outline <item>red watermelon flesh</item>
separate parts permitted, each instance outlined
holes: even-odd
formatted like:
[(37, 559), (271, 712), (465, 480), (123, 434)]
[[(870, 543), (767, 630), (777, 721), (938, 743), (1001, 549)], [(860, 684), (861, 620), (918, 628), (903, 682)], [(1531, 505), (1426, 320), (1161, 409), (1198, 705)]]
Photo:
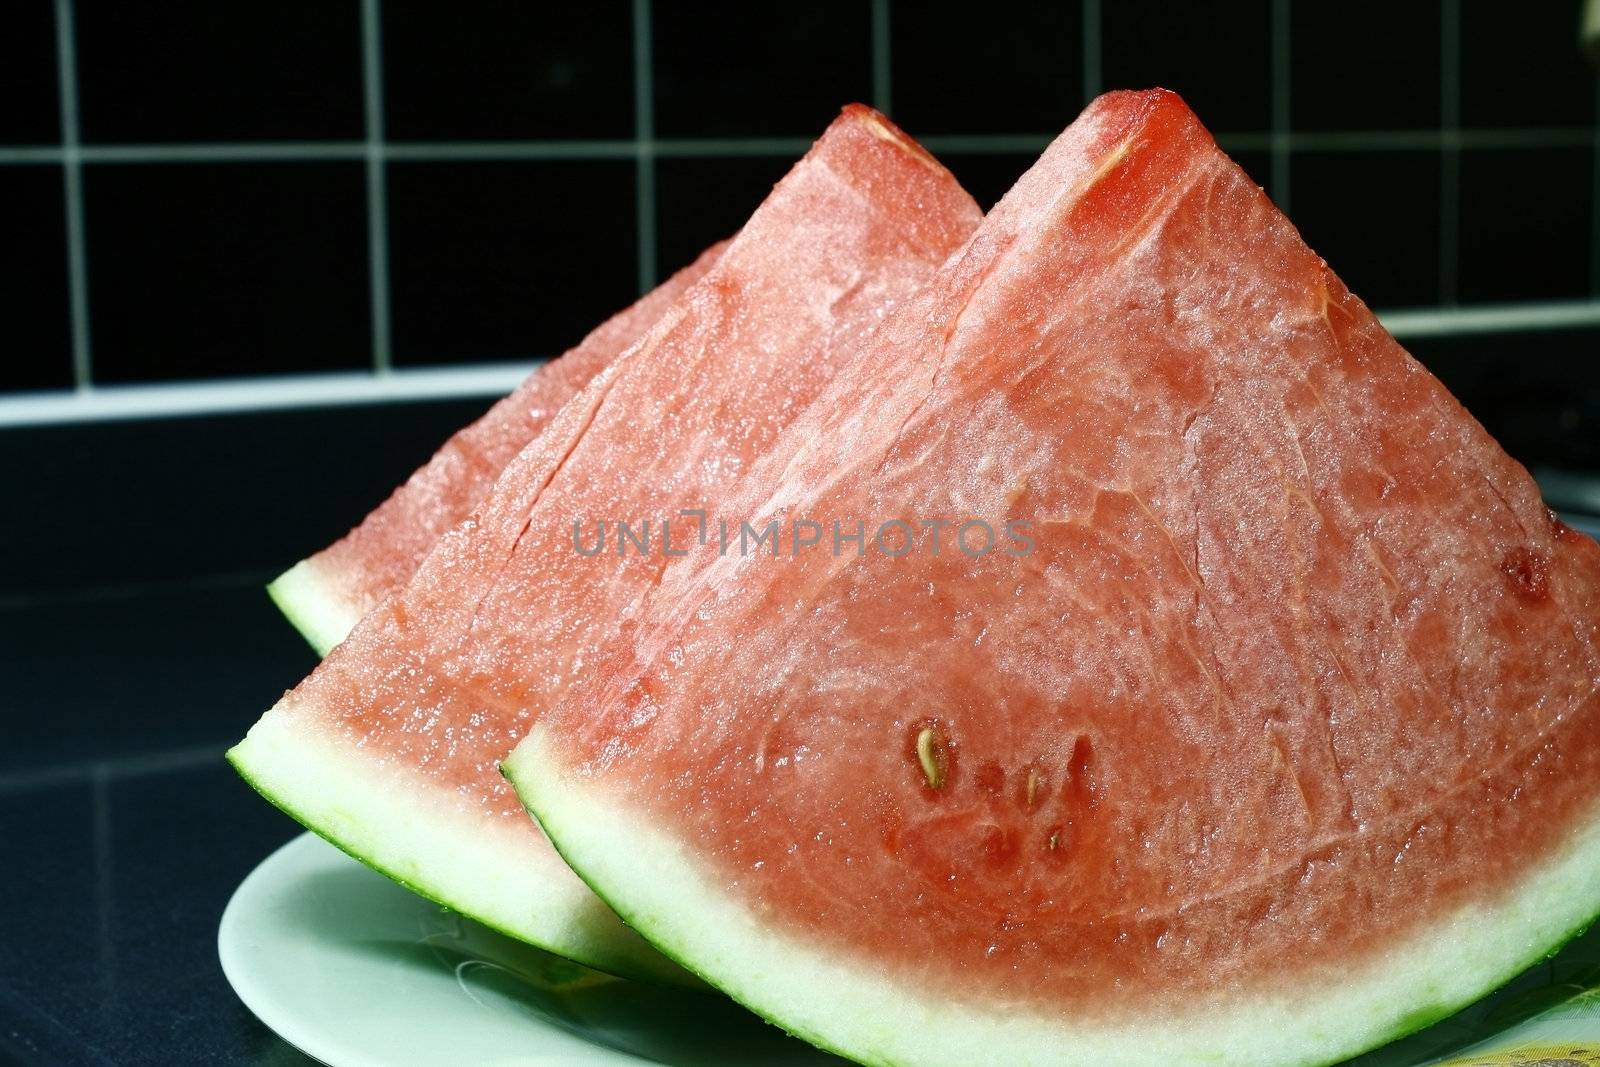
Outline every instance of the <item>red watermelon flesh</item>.
[[(1454, 1009), (1518, 971), (1600, 912), (1600, 548), (1553, 518), (1530, 478), (1384, 330), (1171, 93), (1105, 96), (1047, 152), (917, 300), (902, 309), (788, 435), (792, 458), (756, 469), (727, 503), (729, 519), (866, 523), (867, 551), (781, 548), (777, 557), (700, 554), (672, 566), (634, 627), (515, 751), (505, 770), (564, 856), (607, 901), (669, 954), (787, 1029), (868, 1063), (1292, 1063), (1336, 1060)], [(995, 551), (973, 558), (954, 547), (958, 524), (975, 518), (1000, 531)], [(884, 521), (910, 522), (914, 548), (894, 558), (871, 542)], [(1033, 551), (1005, 535), (1009, 520), (1025, 520)], [(950, 521), (934, 553), (927, 520)]]
[[(637, 344), (593, 379), (510, 465), (472, 518), (443, 538), (409, 584), (361, 622), (312, 675), (267, 714), (230, 758), (263, 793), (320, 833), (399, 880), (477, 919), (586, 963), (627, 974), (676, 975), (570, 874), (527, 818), (496, 765), (632, 612), (663, 566), (659, 521), (686, 507), (709, 507), (763, 453), (892, 307), (915, 292), (975, 228), (981, 213), (948, 173), (875, 111), (852, 106), (780, 184), (735, 239)], [(581, 521), (587, 543), (597, 522), (654, 526), (655, 552), (586, 556), (575, 551), (573, 522)], [(675, 534), (681, 547), (693, 536), (680, 521)]]
[(513, 393), (497, 402), (482, 417), (453, 435), (436, 454), (347, 535), (280, 576), (269, 588), (275, 600), (318, 651), (324, 654), (388, 595), (404, 587), (420, 563), (444, 533), (469, 516), (491, 488), (503, 468), (551, 422), (557, 410), (658, 321), (689, 285), (705, 274), (724, 246), (719, 243), (626, 309), (604, 322), (563, 356), (536, 369)]

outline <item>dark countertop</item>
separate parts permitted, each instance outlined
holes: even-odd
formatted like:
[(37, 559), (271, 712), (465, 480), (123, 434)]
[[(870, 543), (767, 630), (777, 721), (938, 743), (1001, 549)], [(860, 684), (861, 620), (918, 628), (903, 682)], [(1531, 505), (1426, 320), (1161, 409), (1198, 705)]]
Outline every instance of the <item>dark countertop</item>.
[(234, 888), (260, 860), (300, 829), (261, 799), (223, 762), (222, 753), (284, 689), (296, 683), (315, 663), (315, 656), (279, 616), (261, 589), (261, 575), (182, 588), (174, 586), (0, 601), (0, 716), (10, 728), (0, 754), (0, 874), (6, 904), (0, 912), (0, 1062), (32, 1065), (208, 1063), (298, 1065), (313, 1063), (272, 1034), (235, 998), (220, 969), (215, 944), (219, 917)]
[[(254, 793), (223, 760), (223, 753), (277, 697), (312, 669), (317, 658), (280, 616), (262, 590), (266, 574), (197, 583), (0, 599), (0, 717), (10, 728), (0, 752), (0, 1024), (0, 1063), (73, 1067), (79, 1064), (244, 1064), (295, 1067), (313, 1062), (273, 1035), (233, 994), (219, 967), (215, 942), (220, 915), (233, 890), (253, 867), (301, 829)], [(1593, 535), (1600, 527), (1589, 520), (1576, 523)]]

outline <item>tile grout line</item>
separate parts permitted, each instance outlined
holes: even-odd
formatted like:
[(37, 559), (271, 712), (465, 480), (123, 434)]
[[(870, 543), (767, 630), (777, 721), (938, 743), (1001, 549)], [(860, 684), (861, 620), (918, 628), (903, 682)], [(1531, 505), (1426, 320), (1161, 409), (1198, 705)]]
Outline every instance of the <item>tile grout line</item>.
[(98, 583), (60, 587), (48, 586), (0, 592), (0, 614), (40, 609), (64, 608), (69, 606), (124, 602), (130, 599), (197, 592), (257, 591), (282, 572), (277, 569), (252, 569), (201, 574), (179, 578), (153, 578), (117, 583)]
[(115, 933), (115, 872), (110, 791), (110, 774), (102, 764), (91, 768), (89, 779), (91, 806), (91, 845), (95, 872), (95, 894), (97, 927), (98, 967), (101, 985), (101, 1011), (106, 1018), (113, 1019), (119, 1014), (120, 1000)]
[(1590, 293), (1595, 296), (1600, 296), (1600, 79), (1597, 79), (1595, 107), (1596, 119), (1594, 130), (1593, 161), (1593, 192), (1591, 230), (1591, 266)]
[(651, 0), (633, 0), (633, 42), (635, 131), (634, 152), (636, 163), (637, 280), (640, 295), (655, 288), (657, 275), (657, 201), (654, 135), (653, 21)]
[(1083, 95), (1086, 103), (1101, 94), (1103, 87), (1103, 37), (1102, 20), (1103, 14), (1101, 0), (1084, 0), (1081, 13)]
[(381, 378), (369, 370), (261, 376), (243, 379), (138, 383), (104, 386), (85, 392), (62, 390), (0, 395), (0, 430), (23, 426), (53, 425), (192, 415), (221, 415), (390, 403), (429, 402), (504, 396), (523, 380), (538, 362), (518, 362), (502, 364), (458, 364), (447, 368), (399, 368)]
[(361, 0), (363, 91), (365, 127), (364, 155), (366, 176), (370, 320), (373, 372), (381, 376), (392, 370), (389, 258), (383, 75), (380, 0)]
[(875, 108), (886, 115), (891, 114), (892, 107), (891, 0), (871, 0), (871, 47), (872, 101)]
[[(1436, 150), (1448, 147), (1497, 150), (1566, 147), (1588, 148), (1597, 142), (1597, 126), (1569, 127), (1490, 128), (1448, 131), (1419, 129), (1302, 131), (1225, 131), (1215, 134), (1222, 145), (1242, 149), (1270, 149), (1277, 139), (1292, 149), (1354, 152)], [(80, 163), (125, 165), (288, 161), (321, 162), (364, 161), (370, 153), (364, 141), (79, 145), (74, 154)], [(625, 160), (637, 157), (638, 139), (559, 141), (384, 142), (381, 147), (385, 161), (550, 160)], [(655, 158), (702, 158), (794, 155), (810, 147), (811, 137), (656, 138), (647, 144)], [(932, 134), (918, 138), (927, 146), (970, 153), (1038, 151), (1055, 135), (1044, 133)], [(67, 152), (56, 145), (0, 146), (0, 166), (63, 165)]]
[(63, 169), (73, 381), (78, 390), (87, 390), (93, 386), (88, 286), (85, 211), (83, 188), (73, 0), (56, 0), (55, 7), (61, 138), (60, 161)]
[[(380, 378), (367, 371), (266, 376), (241, 380), (173, 382), (102, 386), (84, 394), (62, 389), (0, 396), (0, 429), (194, 415), (214, 415), (385, 403), (425, 402), (504, 395), (526, 376), (533, 364), (462, 364), (447, 368), (400, 368)], [(1379, 310), (1379, 320), (1399, 338), (1408, 338), (1600, 328), (1600, 298), (1555, 301), (1529, 301), (1441, 308), (1434, 306)]]
[[(86, 783), (95, 789), (122, 781), (216, 767), (223, 765), (226, 751), (235, 742), (219, 742), (50, 766), (22, 771), (0, 771), (0, 796), (15, 795), (36, 790)], [(110, 810), (108, 806), (106, 822), (108, 831)]]
[(1271, 115), (1271, 171), (1272, 197), (1281, 211), (1289, 214), (1291, 199), (1290, 136), (1291, 124), (1291, 14), (1289, 0), (1273, 0), (1270, 19)]
[(1460, 135), (1461, 100), (1461, 12), (1459, 0), (1443, 0), (1441, 7), (1440, 44), (1441, 80), (1441, 123), (1438, 267), (1438, 300), (1441, 306), (1451, 307), (1457, 304), (1459, 295), (1460, 205), (1461, 142)]

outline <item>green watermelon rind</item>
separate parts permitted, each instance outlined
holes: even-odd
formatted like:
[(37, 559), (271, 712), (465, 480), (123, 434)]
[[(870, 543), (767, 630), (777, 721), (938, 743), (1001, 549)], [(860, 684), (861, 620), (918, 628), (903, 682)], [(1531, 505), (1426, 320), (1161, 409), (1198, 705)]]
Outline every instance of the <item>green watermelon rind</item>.
[(1198, 1062), (1316, 1067), (1341, 1061), (1418, 1031), (1481, 998), (1576, 937), (1600, 916), (1600, 810), (1575, 826), (1564, 848), (1488, 902), (1462, 906), (1349, 969), (1348, 981), (1311, 980), (1270, 997), (1256, 993), (1232, 1002), (1209, 1001), (1184, 1014), (1166, 1013), (1144, 1027), (1126, 1017), (1102, 1023), (1054, 1019), (939, 997), (889, 976), (886, 968), (838, 954), (759, 922), (697, 857), (692, 847), (636, 810), (623, 811), (563, 766), (549, 726), (538, 726), (500, 767), (561, 856), (597, 896), (669, 958), (781, 1028), (825, 1050), (873, 1067), (1000, 1062), (1023, 1064)]
[(761, 1007), (740, 998), (718, 984), (714, 976), (706, 972), (668, 940), (664, 942), (652, 937), (649, 931), (661, 926), (608, 894), (606, 887), (592, 878), (567, 852), (558, 838), (552, 835), (529, 800), (530, 793), (519, 783), (519, 777), (532, 777), (512, 763), (516, 756), (514, 751), (513, 757), (499, 764), (501, 773), (512, 785), (528, 814), (539, 826), (558, 855), (599, 900), (620, 917), (623, 922), (646, 938), (660, 954), (706, 985), (724, 992), (764, 1021), (825, 1052), (872, 1067), (894, 1067), (889, 1062), (860, 1059), (843, 1049), (830, 1044), (827, 1037), (801, 1029), (795, 1029)]
[[(1531, 967), (1554, 957), (1600, 922), (1600, 903), (1583, 921), (1560, 936), (1543, 950), (1534, 950), (1532, 954), (1496, 979), (1479, 994), (1462, 1003), (1450, 1005), (1430, 1005), (1418, 1008), (1401, 1019), (1391, 1033), (1374, 1044), (1350, 1054), (1352, 1056), (1375, 1050), (1385, 1045), (1416, 1035), (1447, 1019), (1476, 1002), (1499, 992)], [(1478, 1041), (1491, 1035), (1477, 1033), (1469, 1041)]]
[(333, 595), (312, 560), (302, 560), (268, 585), (267, 592), (281, 612), (321, 657), (325, 655), (345, 637), (360, 619), (360, 614), (341, 599)]
[(604, 907), (520, 818), (489, 821), (431, 798), (395, 770), (386, 771), (373, 759), (335, 746), (318, 728), (279, 706), (268, 713), (226, 757), (243, 779), (267, 800), (338, 849), (422, 897), (510, 937), (605, 973), (658, 985), (701, 989), (702, 984), (668, 961)]

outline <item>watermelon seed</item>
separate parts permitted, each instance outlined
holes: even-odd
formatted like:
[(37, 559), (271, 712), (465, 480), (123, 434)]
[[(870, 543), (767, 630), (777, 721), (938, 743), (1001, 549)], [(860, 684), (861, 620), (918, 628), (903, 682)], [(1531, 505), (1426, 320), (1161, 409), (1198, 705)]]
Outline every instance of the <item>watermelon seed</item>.
[[(1031, 809), (1035, 803), (1039, 786), (1039, 776), (1036, 770), (1029, 769), (1026, 785), (1026, 801), (1027, 807)], [(1054, 847), (1053, 842), (1052, 838), (1052, 847)]]
[(939, 790), (945, 782), (945, 755), (943, 742), (936, 730), (932, 726), (922, 728), (916, 739), (916, 751), (918, 760), (929, 788)]

